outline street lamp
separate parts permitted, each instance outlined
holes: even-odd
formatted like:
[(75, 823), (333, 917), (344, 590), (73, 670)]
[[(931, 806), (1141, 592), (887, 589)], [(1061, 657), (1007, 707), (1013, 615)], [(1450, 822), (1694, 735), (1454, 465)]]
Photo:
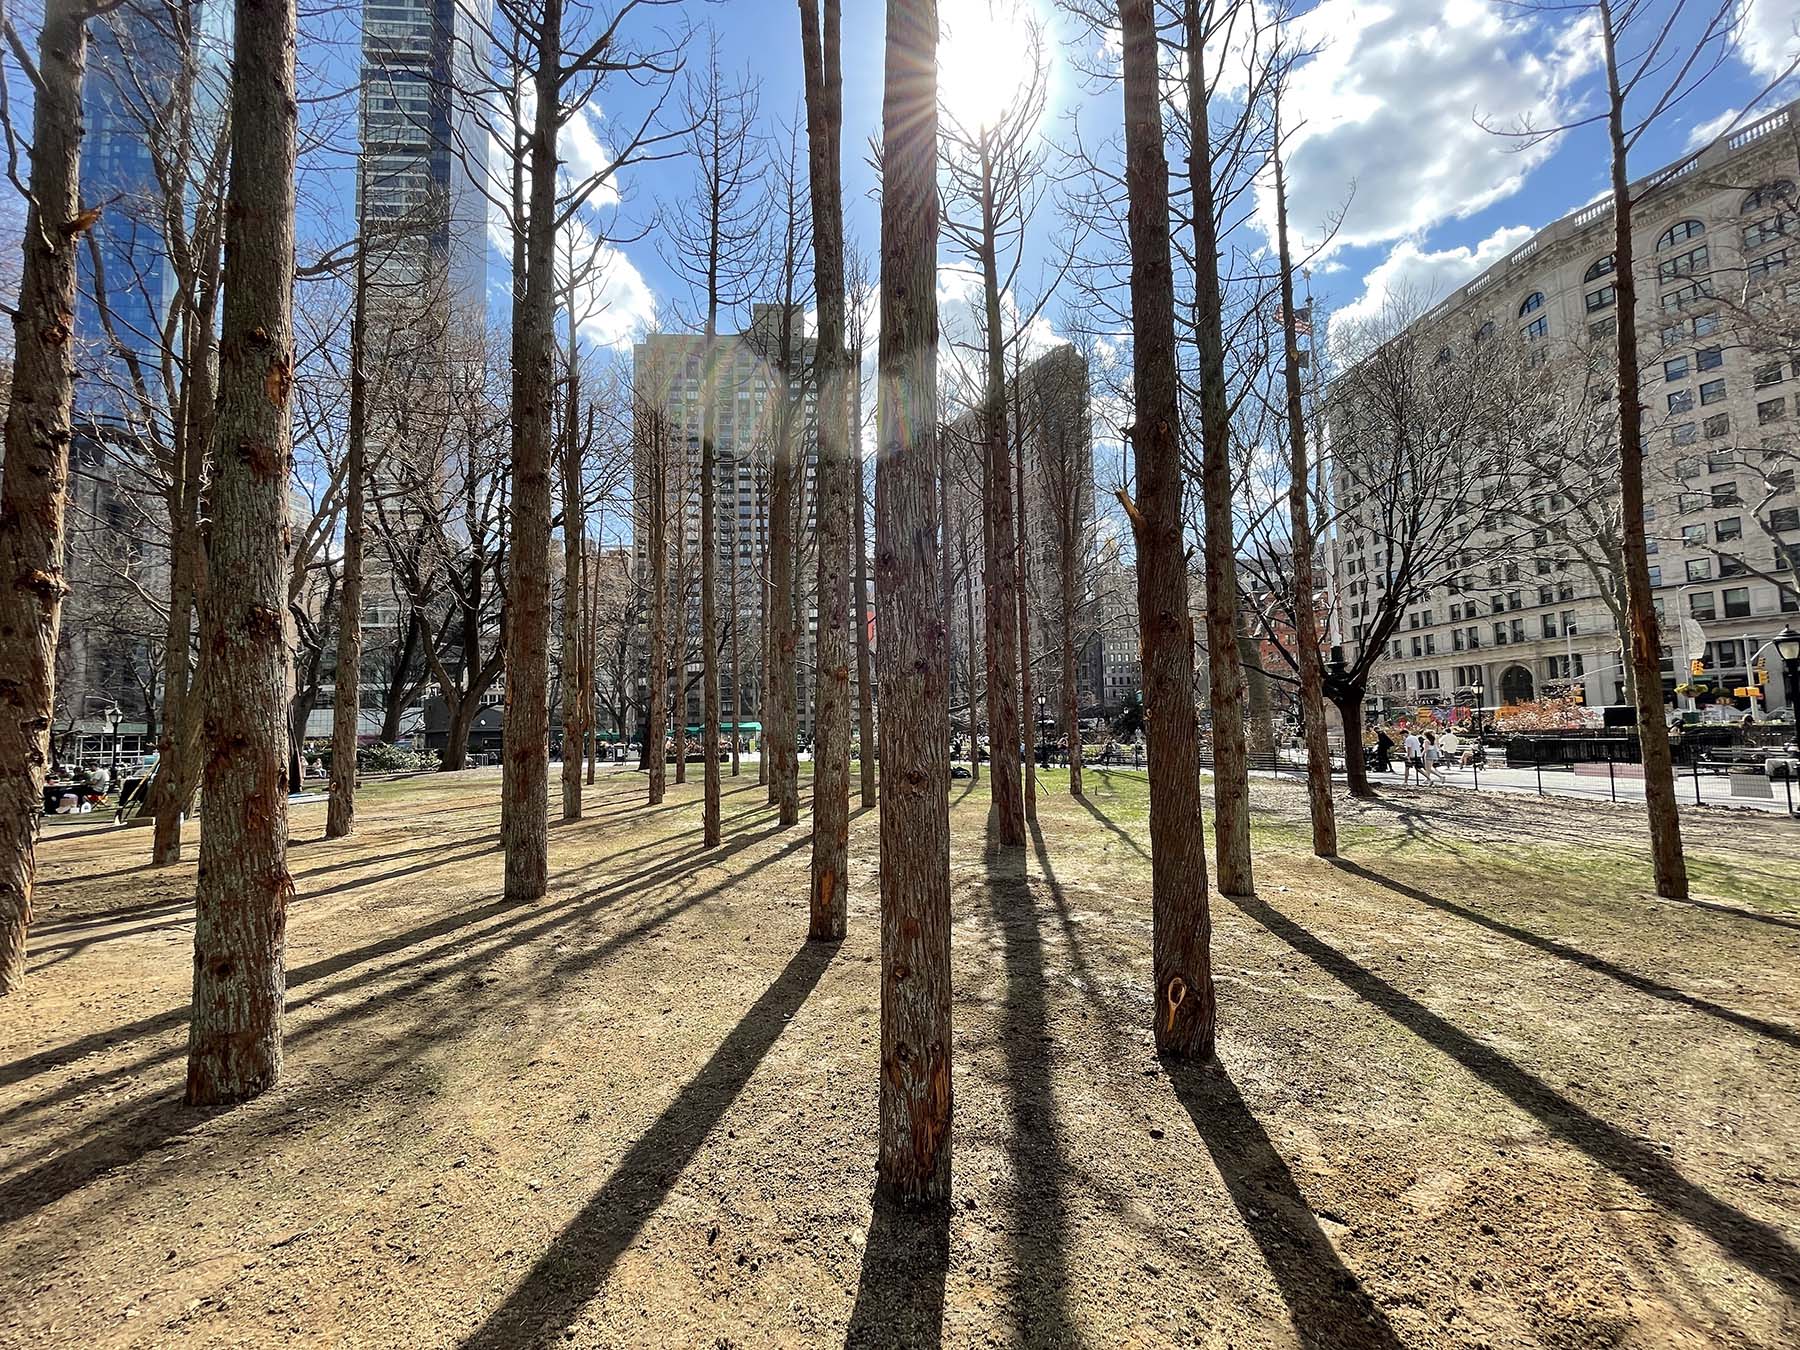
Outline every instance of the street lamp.
[(1800, 710), (1800, 634), (1789, 624), (1773, 638), (1774, 645), (1783, 662), (1784, 670), (1784, 682), (1790, 709)]
[(1034, 751), (1038, 756), (1041, 766), (1047, 768), (1049, 762), (1048, 749), (1045, 744), (1046, 734), (1046, 697), (1042, 694), (1038, 694), (1035, 699), (1036, 707), (1036, 718)]
[(119, 729), (123, 719), (122, 708), (115, 702), (107, 709), (106, 718), (111, 734), (109, 777), (116, 782), (118, 774), (118, 751)]
[(1472, 728), (1476, 736), (1477, 744), (1480, 745), (1482, 720), (1481, 714), (1484, 703), (1484, 686), (1479, 675), (1470, 687), (1473, 698), (1472, 719)]

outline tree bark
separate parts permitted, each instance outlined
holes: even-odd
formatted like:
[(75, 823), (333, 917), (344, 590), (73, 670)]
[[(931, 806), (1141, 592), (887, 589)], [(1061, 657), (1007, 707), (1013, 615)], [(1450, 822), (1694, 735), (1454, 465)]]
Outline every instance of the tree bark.
[(536, 900), (547, 887), (548, 791), (549, 560), (552, 513), (551, 462), (557, 189), (557, 134), (561, 114), (562, 0), (544, 0), (533, 40), (535, 111), (530, 140), (530, 174), (524, 295), (513, 331), (513, 425), (510, 506), (512, 526), (507, 577), (506, 672), (501, 835), (505, 858), (505, 895), (514, 900)]
[[(1311, 470), (1300, 372), (1297, 321), (1288, 228), (1279, 115), (1277, 108), (1274, 159), (1278, 254), (1282, 311), (1286, 407), (1289, 436), (1289, 509), (1293, 564), (1293, 636), (1308, 773), (1308, 792), (1314, 854), (1324, 858), (1337, 857), (1338, 845), (1323, 687), (1323, 671), (1316, 611), (1316, 583), (1313, 555), (1315, 546), (1308, 497)], [(1357, 749), (1345, 735), (1345, 755), (1348, 763)]]
[(1070, 472), (1066, 459), (1059, 462), (1059, 471), (1072, 481), (1063, 486), (1060, 493), (1058, 528), (1063, 537), (1060, 546), (1063, 695), (1065, 733), (1068, 739), (1069, 795), (1078, 799), (1083, 796), (1082, 769), (1082, 745), (1077, 677), (1076, 608), (1076, 563), (1081, 517), (1081, 474)]
[(325, 836), (332, 839), (349, 835), (354, 827), (354, 800), (360, 707), (362, 575), (365, 491), (366, 393), (366, 241), (358, 246), (350, 351), (350, 398), (347, 453), (344, 552), (338, 611), (339, 615), (334, 690), (332, 756)]
[(1275, 756), (1275, 740), (1267, 674), (1262, 665), (1260, 646), (1249, 630), (1248, 615), (1240, 604), (1234, 616), (1237, 656), (1246, 691), (1248, 746), (1250, 753), (1258, 759), (1273, 764)]
[(1184, 0), (1189, 136), (1188, 172), (1192, 197), (1195, 270), (1194, 304), (1201, 394), (1206, 610), (1214, 760), (1215, 827), (1219, 888), (1223, 894), (1245, 896), (1254, 894), (1249, 827), (1247, 759), (1245, 737), (1245, 685), (1236, 640), (1237, 585), (1230, 452), (1230, 415), (1225, 374), (1217, 232), (1200, 19), (1199, 0)]
[[(867, 496), (860, 446), (853, 446), (856, 497), (854, 594), (859, 736), (861, 747), (859, 770), (861, 807), (866, 810), (875, 806), (878, 799), (876, 742), (870, 638), (866, 510)], [(850, 363), (851, 406), (860, 413), (860, 352), (853, 352)], [(860, 424), (860, 416), (852, 421), (853, 428)]]
[(796, 367), (792, 287), (789, 282), (782, 319), (778, 368), (784, 403), (778, 414), (770, 503), (770, 553), (771, 621), (769, 686), (765, 692), (765, 753), (772, 757), (769, 777), (770, 803), (777, 806), (780, 827), (789, 828), (798, 822), (798, 790), (796, 758), (797, 705), (795, 675), (796, 639), (793, 602), (795, 543), (795, 438), (797, 430), (793, 396), (785, 387)]
[(1005, 383), (1004, 337), (1001, 328), (993, 170), (986, 139), (981, 145), (981, 254), (986, 330), (986, 369), (981, 421), (984, 438), (983, 482), (984, 576), (984, 625), (990, 758), (990, 842), (1000, 847), (1023, 847), (1026, 837), (1021, 771), (1021, 709), (1019, 703), (1019, 609), (1010, 440), (1008, 434)]
[(1140, 497), (1127, 505), (1137, 544), (1137, 581), (1147, 728), (1153, 892), (1154, 1037), (1160, 1053), (1182, 1059), (1209, 1059), (1214, 1049), (1216, 1012), (1210, 964), (1210, 919), (1198, 772), (1198, 738), (1193, 686), (1192, 630), (1184, 540), (1167, 168), (1159, 101), (1160, 74), (1153, 0), (1119, 0), (1123, 69), (1135, 424), (1131, 431)]
[(667, 456), (669, 452), (667, 428), (660, 410), (649, 414), (650, 517), (649, 564), (649, 660), (646, 675), (646, 727), (643, 748), (647, 772), (649, 806), (659, 805), (665, 797), (666, 773), (663, 743), (668, 724), (669, 604)]
[(1024, 784), (1023, 809), (1026, 820), (1036, 821), (1036, 756), (1040, 729), (1033, 696), (1031, 638), (1028, 601), (1029, 579), (1027, 479), (1022, 414), (1022, 374), (1021, 370), (1015, 377), (1013, 394), (1014, 460), (1016, 487), (1017, 624), (1019, 637), (1020, 715), (1024, 729)]
[(5, 422), (5, 461), (0, 493), (0, 592), (0, 662), (0, 996), (16, 990), (23, 980), (35, 874), (35, 839), (54, 703), (55, 659), (65, 585), (63, 564), (73, 384), (72, 336), (79, 238), (93, 219), (80, 213), (79, 174), (82, 136), (81, 88), (87, 51), (88, 6), (78, 0), (47, 0), (40, 32), (37, 65), (41, 83), (34, 112), (30, 202), (25, 227), (20, 292), (14, 314), (14, 380)]
[(1642, 418), (1636, 323), (1636, 285), (1623, 94), (1620, 83), (1611, 0), (1599, 0), (1608, 95), (1607, 124), (1610, 138), (1618, 312), (1617, 333), (1621, 522), (1633, 686), (1644, 775), (1652, 859), (1657, 893), (1665, 899), (1687, 899), (1689, 888), (1673, 779), (1673, 763), (1664, 711), (1661, 669), (1661, 644), (1649, 577), (1644, 522)]
[(877, 652), (883, 701), (880, 756), (886, 777), (880, 821), (881, 881), (881, 1036), (879, 1185), (902, 1200), (943, 1203), (950, 1197), (952, 1124), (947, 603), (938, 574), (939, 522), (935, 508), (938, 194), (936, 180), (936, 0), (891, 0), (887, 8), (881, 218), (879, 450), (876, 493), (876, 589), (881, 638)]
[(701, 573), (700, 618), (702, 669), (703, 847), (714, 848), (721, 843), (721, 782), (719, 764), (721, 703), (718, 654), (716, 508), (717, 489), (716, 404), (718, 377), (716, 367), (717, 296), (716, 275), (709, 291), (702, 357), (702, 436), (700, 528)]
[(818, 0), (800, 0), (812, 211), (817, 342), (816, 601), (813, 820), (809, 939), (832, 941), (843, 939), (847, 920), (851, 642), (849, 628), (852, 485), (846, 391), (844, 247), (840, 157), (842, 111), (838, 0), (823, 0), (822, 28)]
[(186, 1100), (192, 1105), (214, 1105), (253, 1097), (279, 1080), (282, 1064), (286, 908), (293, 889), (286, 862), (287, 816), (284, 709), (289, 681), (285, 620), (289, 549), (290, 397), (294, 368), (292, 309), (295, 231), (296, 98), (294, 0), (237, 0), (219, 383), (215, 431), (203, 663), (211, 670), (204, 687), (207, 823), (200, 844)]
[(561, 703), (563, 720), (561, 778), (562, 820), (581, 820), (583, 813), (583, 763), (584, 734), (591, 716), (591, 699), (587, 698), (582, 632), (585, 610), (582, 584), (586, 519), (579, 423), (580, 396), (579, 349), (571, 281), (567, 349), (568, 380), (564, 408), (560, 462), (564, 573), (561, 658), (563, 670)]
[(1362, 714), (1367, 686), (1359, 685), (1349, 686), (1337, 685), (1328, 689), (1328, 695), (1338, 709), (1343, 727), (1347, 784), (1351, 797), (1369, 799), (1375, 795), (1368, 778), (1362, 739), (1363, 723)]

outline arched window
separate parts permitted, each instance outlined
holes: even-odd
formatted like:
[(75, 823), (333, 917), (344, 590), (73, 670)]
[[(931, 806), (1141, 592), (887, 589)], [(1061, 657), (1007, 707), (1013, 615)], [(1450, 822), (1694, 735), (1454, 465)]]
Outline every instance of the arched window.
[(1746, 195), (1740, 208), (1740, 214), (1749, 214), (1767, 208), (1779, 206), (1791, 206), (1794, 201), (1795, 184), (1791, 181), (1783, 179), (1761, 185)]
[(1519, 307), (1518, 313), (1520, 317), (1535, 312), (1544, 305), (1545, 298), (1542, 292), (1535, 291), (1526, 297)]
[(1489, 320), (1482, 323), (1475, 336), (1476, 342), (1484, 342), (1493, 336), (1496, 326), (1493, 321)]
[(1615, 269), (1615, 258), (1612, 253), (1608, 253), (1591, 264), (1584, 275), (1584, 282), (1591, 282), (1601, 277), (1612, 273)]
[(1703, 235), (1705, 231), (1705, 225), (1697, 219), (1686, 219), (1676, 223), (1663, 232), (1656, 244), (1656, 251), (1661, 251), (1685, 240)]

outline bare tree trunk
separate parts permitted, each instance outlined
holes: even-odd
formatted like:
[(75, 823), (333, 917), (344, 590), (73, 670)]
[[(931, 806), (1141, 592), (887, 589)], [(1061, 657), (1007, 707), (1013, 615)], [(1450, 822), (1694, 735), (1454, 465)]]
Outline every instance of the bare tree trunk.
[(933, 475), (936, 464), (937, 238), (936, 0), (888, 4), (884, 99), (878, 475), (876, 491), (876, 580), (880, 630), (881, 758), (886, 774), (881, 824), (881, 1035), (879, 1185), (901, 1199), (943, 1203), (950, 1195), (952, 1095), (948, 754), (947, 600), (939, 585)]
[(504, 738), (501, 834), (505, 857), (505, 894), (512, 900), (536, 900), (547, 887), (548, 773), (549, 558), (552, 513), (551, 462), (557, 191), (557, 141), (561, 94), (563, 0), (544, 0), (533, 41), (535, 120), (530, 137), (530, 176), (524, 292), (513, 330), (513, 423), (510, 507), (512, 530), (508, 553)]
[(990, 759), (990, 842), (1001, 847), (1023, 847), (1026, 838), (1020, 759), (1021, 711), (1019, 704), (1018, 576), (1015, 566), (1016, 533), (1014, 528), (1013, 481), (1006, 409), (1004, 344), (1000, 303), (992, 163), (985, 138), (981, 145), (981, 254), (986, 322), (986, 370), (981, 422), (984, 439), (983, 486), (985, 643)]
[(770, 625), (771, 599), (768, 493), (766, 482), (759, 481), (757, 506), (760, 567), (757, 572), (760, 577), (758, 636), (758, 671), (757, 676), (759, 719), (758, 746), (758, 785), (769, 788), (767, 800), (770, 805), (776, 804), (777, 794), (771, 775), (771, 755), (769, 738), (771, 723), (770, 675), (772, 644)]
[(1258, 759), (1273, 763), (1275, 755), (1275, 740), (1267, 674), (1262, 665), (1260, 646), (1249, 630), (1247, 614), (1240, 604), (1234, 614), (1237, 654), (1246, 692), (1249, 750)]
[(367, 413), (366, 372), (366, 240), (358, 245), (350, 350), (350, 405), (348, 414), (344, 550), (339, 596), (338, 638), (335, 669), (331, 773), (325, 837), (340, 838), (353, 832), (360, 702), (362, 577)]
[(1352, 798), (1369, 798), (1375, 796), (1368, 778), (1362, 739), (1365, 686), (1334, 685), (1328, 686), (1327, 693), (1337, 708), (1343, 725), (1347, 785)]
[[(859, 735), (861, 747), (859, 767), (861, 805), (864, 810), (875, 806), (878, 798), (876, 741), (869, 622), (868, 564), (866, 517), (867, 495), (860, 446), (854, 446), (856, 500), (854, 593)], [(860, 369), (860, 353), (853, 353), (850, 365), (851, 382), (859, 388), (852, 396), (852, 407), (860, 410), (860, 391), (857, 373)], [(859, 417), (851, 423), (853, 427), (861, 425)]]
[(678, 786), (686, 782), (687, 727), (687, 680), (689, 620), (689, 564), (687, 552), (686, 517), (687, 492), (684, 472), (680, 510), (677, 517), (674, 604), (675, 629), (672, 640), (671, 669), (664, 677), (670, 682), (670, 697), (675, 753), (674, 781)]
[(591, 700), (586, 699), (582, 634), (585, 610), (581, 578), (583, 570), (586, 520), (579, 421), (580, 395), (579, 351), (572, 282), (569, 300), (567, 356), (568, 374), (560, 459), (564, 577), (561, 656), (562, 666), (562, 760), (560, 773), (563, 821), (581, 820), (583, 813), (582, 762), (585, 730), (590, 716)]
[(701, 554), (700, 637), (702, 664), (703, 847), (718, 847), (722, 838), (721, 811), (721, 784), (719, 764), (721, 702), (718, 654), (716, 511), (717, 479), (715, 358), (716, 298), (709, 298), (702, 359), (703, 385), (702, 440), (699, 541)]
[(1618, 313), (1617, 332), (1621, 521), (1633, 681), (1655, 883), (1659, 897), (1686, 900), (1689, 890), (1673, 778), (1673, 763), (1665, 719), (1661, 672), (1661, 643), (1649, 579), (1644, 520), (1642, 417), (1636, 322), (1636, 284), (1623, 94), (1620, 87), (1611, 0), (1599, 0), (1608, 88), (1608, 128), (1610, 136)]
[(19, 297), (14, 314), (13, 394), (6, 414), (4, 480), (0, 490), (0, 571), (8, 580), (0, 595), (0, 783), (0, 996), (16, 990), (23, 979), (35, 870), (35, 838), (54, 702), (55, 658), (65, 583), (62, 572), (73, 388), (72, 332), (79, 237), (92, 220), (80, 212), (81, 88), (87, 51), (88, 6), (75, 0), (48, 0), (40, 32), (37, 65), (40, 84), (34, 111), (31, 179)]
[[(1124, 122), (1131, 273), (1135, 424), (1131, 429), (1139, 492), (1136, 504), (1123, 497), (1137, 542), (1137, 579), (1148, 746), (1153, 893), (1154, 1036), (1159, 1052), (1183, 1059), (1210, 1059), (1214, 1049), (1216, 1010), (1210, 963), (1210, 919), (1198, 772), (1198, 740), (1193, 687), (1192, 633), (1184, 543), (1167, 171), (1158, 93), (1160, 76), (1153, 0), (1118, 0), (1123, 46)], [(1228, 627), (1225, 655), (1232, 653)]]
[(1230, 415), (1225, 375), (1214, 193), (1200, 20), (1198, 0), (1184, 0), (1187, 65), (1188, 118), (1190, 123), (1188, 171), (1192, 196), (1195, 269), (1195, 312), (1201, 391), (1207, 642), (1214, 756), (1215, 827), (1219, 889), (1226, 895), (1254, 894), (1249, 826), (1244, 683), (1236, 641), (1237, 586), (1230, 453)]
[(648, 804), (659, 805), (665, 797), (666, 775), (663, 743), (668, 724), (669, 604), (667, 456), (669, 452), (667, 429), (660, 413), (652, 413), (648, 452), (651, 474), (649, 565), (649, 658), (646, 676), (646, 729), (644, 743), (648, 781)]
[(292, 309), (295, 233), (296, 96), (294, 0), (237, 0), (220, 364), (210, 507), (211, 523), (203, 660), (211, 672), (204, 685), (207, 823), (200, 844), (186, 1101), (209, 1106), (253, 1097), (279, 1080), (282, 1064), (286, 906), (293, 887), (286, 865), (287, 805), (284, 710), (290, 678), (284, 620), (289, 552), (290, 395), (294, 368)]
[(853, 490), (846, 393), (845, 290), (840, 151), (842, 114), (838, 0), (823, 0), (822, 31), (818, 0), (800, 0), (813, 224), (815, 295), (818, 317), (816, 367), (818, 381), (816, 535), (817, 624), (813, 683), (815, 703), (811, 920), (808, 938), (835, 942), (844, 936), (847, 918), (850, 709), (850, 564)]
[[(1338, 846), (1323, 688), (1323, 672), (1316, 609), (1316, 583), (1313, 560), (1314, 540), (1307, 493), (1311, 474), (1300, 373), (1292, 263), (1289, 245), (1279, 115), (1277, 108), (1274, 159), (1278, 246), (1283, 326), (1286, 407), (1289, 435), (1289, 507), (1293, 562), (1293, 621), (1295, 653), (1308, 772), (1308, 790), (1314, 854), (1324, 858), (1337, 857)], [(1361, 758), (1347, 733), (1345, 740), (1345, 759)]]
[(1031, 641), (1028, 594), (1029, 578), (1027, 480), (1022, 416), (1022, 375), (1015, 375), (1013, 400), (1014, 408), (1017, 527), (1017, 618), (1019, 638), (1020, 714), (1025, 731), (1023, 811), (1026, 819), (1036, 821), (1036, 784), (1035, 771), (1038, 739), (1041, 731), (1036, 715), (1033, 695)]
[[(731, 739), (731, 777), (740, 776), (743, 733), (743, 694), (740, 649), (741, 610), (740, 605), (741, 535), (735, 503), (730, 518), (732, 522), (729, 545), (732, 558), (729, 585), (730, 675), (733, 695), (732, 710), (733, 733)], [(734, 499), (736, 477), (734, 472)]]
[[(784, 407), (779, 415), (772, 478), (770, 510), (770, 676), (764, 704), (768, 712), (764, 753), (772, 757), (769, 779), (771, 803), (778, 806), (780, 824), (784, 829), (798, 822), (798, 784), (795, 770), (797, 706), (795, 676), (796, 639), (793, 602), (795, 542), (795, 428), (792, 407)], [(780, 373), (784, 383), (795, 369), (792, 306), (788, 305), (782, 317)]]
[(967, 674), (967, 700), (970, 736), (971, 781), (978, 781), (980, 777), (980, 723), (977, 715), (978, 703), (976, 691), (977, 653), (977, 630), (973, 586), (974, 561), (968, 542), (967, 522), (959, 522), (959, 536), (965, 564), (963, 570), (965, 615), (967, 630), (966, 670)]
[[(1082, 746), (1077, 678), (1076, 609), (1076, 560), (1080, 523), (1080, 474), (1068, 473), (1072, 482), (1058, 495), (1066, 500), (1059, 512), (1058, 527), (1063, 536), (1060, 550), (1063, 693), (1065, 733), (1068, 739), (1069, 789), (1071, 797), (1083, 797), (1082, 770)], [(1066, 461), (1060, 468), (1067, 470)]]
[(183, 442), (170, 492), (171, 601), (165, 648), (165, 704), (157, 772), (150, 787), (153, 815), (152, 866), (170, 866), (182, 860), (182, 819), (192, 808), (200, 781), (201, 711), (205, 673), (193, 656), (193, 627), (203, 588), (202, 499), (215, 412), (217, 351), (214, 324), (218, 301), (217, 268), (220, 264), (215, 246), (187, 340), (189, 369), (186, 376)]

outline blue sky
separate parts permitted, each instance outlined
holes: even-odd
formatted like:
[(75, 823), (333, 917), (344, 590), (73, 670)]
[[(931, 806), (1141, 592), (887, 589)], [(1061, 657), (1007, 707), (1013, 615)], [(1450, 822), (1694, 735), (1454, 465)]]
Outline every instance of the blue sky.
[[(1477, 124), (1514, 125), (1520, 119), (1559, 120), (1594, 110), (1599, 87), (1598, 46), (1578, 15), (1533, 13), (1490, 0), (1326, 0), (1301, 6), (1304, 40), (1319, 51), (1297, 81), (1291, 105), (1305, 116), (1293, 139), (1289, 173), (1295, 223), (1318, 238), (1328, 217), (1342, 216), (1335, 238), (1315, 268), (1313, 289), (1325, 308), (1363, 313), (1395, 286), (1442, 294), (1504, 256), (1534, 231), (1605, 190), (1607, 169), (1601, 129), (1585, 127), (1530, 150)], [(1800, 0), (1741, 0), (1745, 44), (1704, 89), (1644, 138), (1633, 159), (1639, 176), (1677, 157), (1742, 107), (1795, 52)], [(688, 7), (692, 20), (717, 26), (727, 67), (748, 68), (760, 81), (765, 118), (785, 117), (797, 106), (801, 89), (797, 6), (790, 0), (735, 0)], [(849, 0), (844, 17), (846, 200), (851, 232), (872, 253), (878, 230), (863, 146), (879, 126), (883, 6), (873, 0)], [(1096, 89), (1070, 67), (1070, 58), (1100, 55), (1101, 38), (1082, 32), (1048, 0), (1018, 0), (1048, 26), (1056, 63), (1045, 133), (1061, 137), (1074, 117), (1091, 144), (1111, 134), (1118, 122), (1117, 87)], [(678, 285), (647, 240), (624, 246), (616, 320)], [(656, 198), (680, 195), (687, 170), (679, 161), (641, 168), (626, 183), (624, 212), (641, 217)], [(942, 0), (950, 36), (976, 29), (975, 46), (1001, 47), (983, 16), (989, 0)], [(962, 82), (989, 68), (1003, 79), (1008, 55), (964, 47), (956, 58)], [(633, 104), (622, 92), (603, 112), (623, 116)]]

